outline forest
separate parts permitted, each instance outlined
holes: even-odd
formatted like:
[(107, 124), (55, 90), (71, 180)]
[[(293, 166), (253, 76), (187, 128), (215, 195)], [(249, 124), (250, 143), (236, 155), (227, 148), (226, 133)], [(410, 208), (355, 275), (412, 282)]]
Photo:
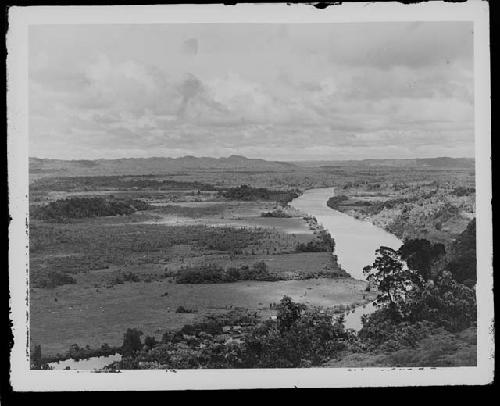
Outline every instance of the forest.
[(92, 217), (129, 215), (137, 211), (149, 209), (149, 205), (143, 201), (134, 199), (120, 200), (100, 198), (95, 197), (91, 198), (85, 198), (73, 197), (54, 201), (42, 206), (34, 207), (31, 214), (34, 219), (50, 221), (63, 221), (73, 219), (79, 219)]

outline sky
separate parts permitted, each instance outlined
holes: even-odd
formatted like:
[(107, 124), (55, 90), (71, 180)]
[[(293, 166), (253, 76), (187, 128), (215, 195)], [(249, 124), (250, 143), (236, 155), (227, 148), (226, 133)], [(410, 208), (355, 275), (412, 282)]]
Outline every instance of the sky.
[(29, 28), (29, 138), (30, 156), (42, 158), (83, 159), (162, 156), (175, 157), (187, 155), (221, 157), (235, 154), (272, 160), (325, 160), (378, 158), (469, 157), (474, 156), (474, 120), (473, 45), (472, 23), (464, 22), (391, 22), (385, 23), (258, 24), (36, 25)]

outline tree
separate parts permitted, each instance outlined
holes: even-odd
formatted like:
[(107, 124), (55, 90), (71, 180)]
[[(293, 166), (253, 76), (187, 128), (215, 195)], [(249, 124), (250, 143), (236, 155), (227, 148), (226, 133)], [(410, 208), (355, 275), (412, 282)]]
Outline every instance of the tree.
[(414, 322), (426, 320), (437, 324), (452, 332), (459, 331), (469, 327), (477, 320), (476, 294), (474, 289), (457, 282), (448, 271), (444, 271), (439, 277), (434, 284), (429, 284), (423, 289), (412, 295), (412, 299), (406, 302), (404, 312), (405, 316), (409, 321)]
[(379, 294), (376, 301), (378, 306), (387, 305), (393, 317), (400, 317), (401, 306), (406, 300), (410, 292), (423, 287), (424, 282), (421, 276), (416, 272), (408, 268), (397, 251), (388, 247), (381, 246), (376, 252), (376, 258), (373, 264), (365, 267), (363, 270), (367, 276), (367, 280), (375, 284), (378, 288)]
[(437, 259), (445, 254), (445, 249), (444, 245), (439, 243), (433, 244), (429, 241), (425, 239), (411, 239), (405, 241), (403, 245), (399, 248), (398, 253), (411, 269), (418, 271), (424, 280), (428, 280), (431, 275), (431, 266)]
[(130, 329), (129, 327), (123, 337), (122, 352), (123, 356), (128, 356), (132, 355), (138, 351), (142, 349), (141, 337), (143, 334), (143, 332), (137, 329)]
[(156, 338), (151, 336), (147, 336), (146, 338), (145, 336), (144, 345), (145, 345), (150, 348), (153, 348), (156, 344), (157, 343)]
[(446, 269), (452, 273), (454, 279), (471, 287), (475, 285), (477, 280), (477, 268), (476, 245), (476, 222), (474, 218), (454, 243), (451, 249), (452, 260), (447, 264)]
[(280, 300), (280, 304), (278, 306), (277, 322), (280, 333), (283, 333), (291, 328), (291, 327), (301, 316), (306, 307), (304, 304), (298, 303), (293, 302), (290, 297), (285, 296)]

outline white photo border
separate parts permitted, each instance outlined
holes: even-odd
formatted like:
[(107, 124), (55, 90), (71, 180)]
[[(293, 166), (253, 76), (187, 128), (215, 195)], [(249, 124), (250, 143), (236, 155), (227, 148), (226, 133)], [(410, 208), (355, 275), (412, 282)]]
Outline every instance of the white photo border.
[[(9, 201), (9, 209), (12, 219), (9, 229), (9, 280), (11, 316), (13, 324), (14, 345), (11, 354), (11, 385), (15, 391), (150, 390), (206, 389), (363, 387), (399, 386), (471, 385), (492, 383), (494, 371), (493, 296), (491, 177), (491, 159), (489, 17), (488, 2), (471, 0), (466, 3), (433, 2), (405, 5), (398, 3), (345, 3), (320, 10), (311, 5), (262, 4), (212, 5), (99, 6), (45, 6), (13, 7), (9, 8), (9, 30), (7, 34), (7, 86)], [(472, 21), (474, 28), (475, 139), (477, 209), (477, 255), (478, 275), (477, 288), (478, 310), (478, 354), (476, 367), (422, 368), (341, 368), (222, 370), (181, 370), (174, 372), (158, 370), (122, 371), (118, 373), (97, 373), (89, 371), (41, 371), (29, 369), (29, 304), (28, 273), (29, 259), (28, 236), (28, 57), (28, 27), (35, 24), (154, 24), (177, 23), (316, 23), (377, 22), (406, 21)]]

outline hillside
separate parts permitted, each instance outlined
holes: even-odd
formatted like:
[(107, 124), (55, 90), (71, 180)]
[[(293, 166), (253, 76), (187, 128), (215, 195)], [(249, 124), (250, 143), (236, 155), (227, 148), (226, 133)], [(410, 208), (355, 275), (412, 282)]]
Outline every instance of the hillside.
[(473, 169), (475, 164), (474, 158), (463, 158), (435, 157), (437, 158), (407, 159), (375, 159), (353, 160), (311, 161), (298, 161), (293, 163), (302, 167), (318, 167), (341, 166), (379, 167), (397, 167), (410, 168), (433, 169), (442, 169), (446, 168), (463, 169)]
[(289, 163), (268, 161), (261, 159), (251, 159), (238, 155), (232, 155), (228, 157), (219, 158), (187, 156), (176, 158), (161, 157), (85, 160), (71, 160), (49, 159), (30, 158), (29, 162), (31, 179), (50, 176), (84, 176), (157, 174), (176, 173), (188, 170), (202, 170), (249, 171), (253, 172), (262, 171), (287, 171), (295, 169), (295, 165)]

